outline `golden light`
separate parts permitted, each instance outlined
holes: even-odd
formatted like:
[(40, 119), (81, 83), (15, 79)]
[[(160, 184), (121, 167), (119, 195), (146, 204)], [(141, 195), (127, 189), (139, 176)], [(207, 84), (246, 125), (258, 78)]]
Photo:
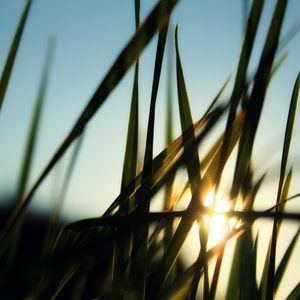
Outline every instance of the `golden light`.
[(206, 228), (209, 235), (208, 238), (208, 247), (212, 247), (223, 240), (230, 229), (235, 225), (236, 221), (233, 217), (229, 219), (224, 215), (221, 214), (230, 211), (230, 202), (222, 196), (222, 194), (220, 191), (216, 193), (212, 189), (208, 194), (204, 201), (205, 206), (212, 209), (216, 214), (208, 215), (204, 217), (205, 223)]

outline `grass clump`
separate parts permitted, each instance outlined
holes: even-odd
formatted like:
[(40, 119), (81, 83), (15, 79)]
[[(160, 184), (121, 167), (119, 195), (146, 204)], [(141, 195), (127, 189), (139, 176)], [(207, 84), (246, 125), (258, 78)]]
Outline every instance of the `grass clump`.
[[(228, 269), (228, 284), (223, 290), (223, 299), (273, 299), (288, 270), (288, 263), (296, 247), (299, 234), (299, 229), (288, 244), (280, 261), (276, 255), (281, 224), (287, 220), (299, 223), (300, 212), (285, 212), (286, 203), (300, 195), (290, 195), (289, 190), (293, 177), (293, 169), (287, 166), (299, 95), (300, 73), (296, 78), (290, 101), (285, 131), (275, 205), (264, 211), (254, 209), (258, 199), (258, 192), (264, 188), (265, 174), (257, 179), (252, 156), (267, 91), (272, 78), (286, 57), (279, 56), (281, 32), (288, 0), (278, 0), (276, 4), (260, 58), (252, 76), (247, 76), (264, 4), (261, 0), (253, 0), (246, 26), (243, 43), (232, 90), (228, 102), (222, 99), (223, 91), (227, 86), (229, 78), (224, 84), (200, 119), (194, 122), (184, 72), (184, 62), (181, 57), (178, 25), (175, 30), (175, 52), (177, 95), (181, 129), (181, 134), (173, 140), (172, 105), (173, 100), (171, 83), (168, 88), (166, 125), (167, 131), (166, 146), (157, 156), (153, 155), (156, 103), (168, 36), (173, 33), (171, 14), (179, 0), (160, 0), (144, 21), (140, 23), (140, 0), (134, 0), (136, 32), (120, 53), (77, 119), (74, 126), (53, 155), (36, 181), (25, 194), (28, 184), (47, 83), (53, 47), (51, 43), (36, 103), (15, 202), (1, 222), (0, 251), (1, 270), (0, 297), (40, 298), (159, 299), (215, 299), (220, 288), (221, 270), (227, 259), (226, 250), (231, 241), (235, 241), (231, 265)], [(131, 67), (134, 71), (130, 111), (120, 193), (103, 215), (66, 224), (59, 224), (59, 214), (81, 146), (86, 127)], [(26, 213), (36, 191), (73, 143), (77, 143), (65, 177), (56, 210), (50, 221), (42, 226), (39, 218), (29, 223)], [(139, 138), (139, 76), (139, 58), (154, 35), (158, 34), (145, 147), (141, 169), (139, 159), (139, 151), (142, 147)], [(31, 5), (30, 0), (25, 5), (0, 81), (0, 108), (3, 102), (21, 37)], [(258, 234), (254, 229), (255, 221), (261, 217), (272, 223), (272, 232), (268, 242), (268, 248), (264, 261), (262, 276), (258, 277), (258, 260), (262, 255), (258, 240)], [(226, 211), (218, 209), (218, 194), (227, 164), (237, 151)], [(197, 229), (200, 248), (197, 257), (191, 265), (183, 264), (181, 250), (194, 225)], [(210, 241), (216, 216), (223, 218), (225, 230), (222, 238), (211, 245)], [(213, 131), (221, 125), (225, 118), (226, 124), (203, 157), (199, 155), (199, 149), (208, 143)], [(153, 199), (161, 189), (165, 189), (162, 212), (150, 210)], [(300, 282), (294, 288), (286, 284), (289, 291), (288, 299), (297, 299), (300, 295)], [(186, 171), (187, 179), (183, 186), (176, 186), (176, 180), (182, 170)], [(185, 194), (191, 196), (183, 209), (179, 209)], [(212, 202), (207, 206), (207, 195), (214, 190)], [(169, 83), (172, 75), (171, 63), (169, 69)]]

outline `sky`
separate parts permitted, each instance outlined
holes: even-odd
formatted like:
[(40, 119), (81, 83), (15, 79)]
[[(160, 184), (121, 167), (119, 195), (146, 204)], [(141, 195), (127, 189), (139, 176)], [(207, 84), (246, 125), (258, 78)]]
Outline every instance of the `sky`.
[[(17, 183), (22, 157), (44, 61), (49, 38), (54, 38), (56, 43), (55, 51), (41, 124), (31, 177), (32, 184), (70, 129), (115, 59), (135, 31), (133, 0), (34, 0), (31, 8), (2, 110), (0, 121), (1, 158), (0, 193), (8, 193), (14, 189)], [(174, 44), (174, 24), (179, 25), (179, 44), (185, 77), (194, 121), (199, 119), (227, 77), (231, 75), (231, 81), (225, 93), (225, 99), (230, 93), (240, 53), (243, 33), (242, 0), (182, 0), (173, 11), (169, 43)], [(132, 68), (90, 122), (62, 212), (71, 219), (100, 215), (119, 193), (133, 78)], [(254, 150), (254, 167), (258, 176), (269, 169), (269, 176), (261, 198), (275, 200), (274, 184), (278, 175), (280, 155), (289, 103), (294, 83), (300, 68), (300, 33), (287, 45), (288, 57), (270, 84), (257, 137), (257, 146)], [(140, 119), (141, 141), (145, 137), (157, 38), (155, 37), (142, 54), (140, 60)], [(18, 20), (25, 2), (20, 0), (0, 0), (0, 72), (3, 67)], [(157, 103), (155, 138), (155, 154), (163, 149), (165, 136), (166, 62), (165, 58)], [(35, 196), (33, 206), (47, 208), (52, 206), (50, 200), (54, 185), (59, 185), (70, 154), (70, 150), (60, 165), (49, 177)], [(276, 0), (266, 0), (250, 68), (255, 70)], [(296, 120), (289, 164), (295, 164), (295, 175), (291, 189), (291, 194), (299, 192), (297, 185), (299, 178), (300, 126), (299, 116)], [(286, 33), (300, 18), (300, 1), (291, 0), (288, 5), (282, 33)], [(181, 133), (176, 98), (176, 86), (174, 80), (174, 137)], [(143, 21), (157, 2), (152, 0), (141, 0), (141, 18)], [(267, 208), (270, 202), (261, 200), (258, 208)], [(299, 208), (298, 204), (292, 203), (288, 206), (291, 210)]]

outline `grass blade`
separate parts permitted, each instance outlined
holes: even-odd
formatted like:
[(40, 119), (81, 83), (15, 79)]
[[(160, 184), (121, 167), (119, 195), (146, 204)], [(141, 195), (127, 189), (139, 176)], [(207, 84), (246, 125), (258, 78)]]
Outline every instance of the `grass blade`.
[(239, 144), (238, 156), (235, 171), (230, 198), (234, 200), (237, 196), (242, 182), (250, 163), (254, 141), (264, 102), (266, 92), (268, 85), (273, 63), (278, 45), (279, 38), (287, 2), (286, 0), (279, 0), (276, 5), (263, 50), (255, 77), (254, 86), (250, 97), (251, 101), (247, 104), (246, 116), (243, 133), (242, 137)]
[(226, 161), (225, 159), (229, 141), (231, 140), (231, 130), (236, 114), (238, 106), (240, 99), (245, 92), (244, 89), (247, 88), (246, 80), (246, 76), (249, 63), (258, 27), (262, 11), (264, 4), (264, 0), (254, 0), (252, 6), (248, 20), (244, 39), (241, 53), (239, 61), (233, 89), (230, 100), (230, 107), (226, 125), (224, 141), (222, 153), (219, 164), (218, 176), (216, 181), (216, 185), (217, 189), (222, 175), (222, 171), (224, 167)]
[[(188, 97), (182, 66), (179, 50), (178, 43), (178, 26), (176, 26), (175, 33), (176, 65), (178, 100), (179, 110), (180, 114), (181, 128), (183, 132), (192, 126), (193, 122)], [(198, 151), (196, 147), (192, 156), (187, 165), (187, 169), (191, 191), (193, 195), (201, 179), (200, 172), (200, 161)], [(199, 236), (200, 238), (201, 249), (199, 255), (199, 259), (201, 258), (205, 264), (204, 294), (204, 298), (207, 298), (208, 291), (209, 287), (207, 266), (205, 256), (206, 258), (206, 243), (207, 237), (203, 226)], [(189, 298), (194, 299), (196, 296), (197, 290), (200, 277), (200, 273), (197, 269), (192, 283), (191, 290)], [(191, 138), (191, 142), (194, 143), (195, 139), (194, 133), (195, 132), (191, 131), (186, 133), (191, 136), (183, 135), (183, 143), (185, 138)]]
[(285, 272), (289, 261), (295, 247), (297, 241), (300, 235), (300, 229), (298, 229), (298, 230), (290, 243), (284, 254), (276, 270), (274, 280), (274, 286), (275, 294), (279, 286), (283, 276)]
[[(169, 17), (164, 26), (160, 29), (158, 39), (155, 62), (151, 95), (149, 117), (148, 122), (144, 163), (144, 167), (142, 173), (142, 185), (145, 178), (151, 174), (152, 170), (153, 150), (154, 134), (155, 112), (156, 102), (159, 84), (164, 53), (169, 23)], [(146, 284), (147, 259), (148, 237), (149, 231), (148, 224), (146, 223), (138, 228), (137, 227), (133, 234), (133, 241), (131, 262), (130, 281), (134, 283), (134, 288), (128, 297), (131, 298), (144, 299)], [(137, 206), (137, 213), (145, 213), (149, 212), (150, 206), (150, 199), (146, 197), (141, 198), (138, 192), (136, 196)]]
[[(45, 99), (45, 95), (49, 79), (50, 66), (52, 62), (54, 46), (52, 41), (50, 41), (46, 57), (46, 61), (43, 72), (37, 96), (34, 109), (33, 115), (25, 148), (24, 156), (20, 173), (20, 177), (18, 183), (16, 197), (13, 210), (12, 215), (16, 214), (19, 205), (22, 204), (22, 198), (25, 192), (26, 187), (30, 177), (30, 173), (32, 168), (32, 163), (36, 144), (37, 140), (38, 130), (39, 129), (42, 111)], [(5, 260), (5, 266), (3, 266), (1, 276), (7, 272), (10, 266), (13, 261), (18, 247), (18, 243), (21, 227), (24, 220), (24, 215), (16, 220), (15, 229), (12, 231), (10, 239), (7, 240), (7, 244), (4, 246), (9, 246), (9, 250), (5, 253), (5, 248), (0, 249), (0, 255), (7, 255), (7, 258)]]
[(27, 0), (18, 24), (12, 43), (5, 63), (3, 72), (0, 79), (0, 112), (2, 107), (9, 82), (12, 71), (17, 53), (19, 46), (20, 42), (28, 16), (32, 1), (31, 0)]
[[(162, 172), (171, 166), (182, 148), (182, 135), (180, 135), (165, 149), (155, 158), (152, 163), (153, 167), (152, 173), (143, 184), (143, 189), (145, 189), (155, 182), (160, 177)], [(110, 206), (104, 214), (104, 216), (110, 215), (118, 206), (122, 202), (126, 200), (129, 196), (133, 196), (137, 193), (138, 189), (142, 188), (141, 181), (142, 173), (140, 173), (130, 184), (123, 193), (120, 194)], [(201, 138), (199, 133), (202, 128), (204, 132), (205, 130), (203, 129), (204, 125), (210, 128), (209, 123), (212, 119), (214, 115), (221, 113), (222, 109), (220, 108), (215, 109), (211, 114), (201, 119), (195, 123), (193, 127), (196, 135), (197, 133), (199, 136), (197, 143), (200, 143)], [(208, 158), (210, 158), (215, 152), (211, 152)], [(182, 160), (186, 159), (183, 156)], [(190, 128), (187, 130), (191, 130)], [(207, 133), (203, 134), (206, 135)]]
[[(260, 291), (263, 297), (267, 296), (266, 295), (267, 289), (267, 283), (268, 269), (270, 262), (270, 258), (271, 244), (272, 240), (270, 240), (267, 255), (264, 266), (261, 282), (260, 287)], [(291, 180), (292, 176), (292, 169), (291, 169), (286, 177), (281, 196), (281, 199), (287, 199), (287, 197), (289, 190)], [(274, 215), (276, 216), (280, 213), (284, 213), (285, 206), (287, 201), (281, 200), (280, 200), (278, 204), (270, 208), (266, 211), (271, 211), (275, 209)], [(280, 218), (276, 218), (276, 235), (278, 235), (280, 230), (282, 219)], [(280, 202), (281, 205), (279, 205)]]
[(24, 155), (23, 162), (20, 174), (21, 174), (17, 190), (17, 197), (16, 195), (17, 202), (20, 202), (25, 192), (26, 186), (29, 180), (31, 167), (37, 138), (37, 134), (40, 123), (41, 116), (42, 110), (44, 104), (45, 96), (46, 91), (49, 80), (50, 64), (51, 66), (52, 60), (54, 47), (53, 40), (49, 44), (48, 51), (46, 59), (46, 65), (45, 65), (36, 101), (33, 115), (31, 124)]
[[(276, 204), (280, 202), (281, 198), (282, 190), (286, 169), (287, 162), (291, 140), (295, 117), (299, 93), (300, 83), (300, 73), (299, 73), (296, 80), (294, 88), (290, 105), (285, 134), (281, 162), (280, 175), (278, 187)], [(276, 252), (278, 229), (278, 225), (275, 219), (274, 219), (271, 243), (270, 252), (267, 281), (267, 298), (273, 298), (274, 288), (274, 282), (275, 264)], [(279, 208), (275, 208), (275, 212), (278, 212)]]
[(76, 142), (73, 152), (64, 177), (57, 201), (55, 205), (54, 210), (49, 223), (49, 227), (47, 235), (45, 239), (45, 248), (44, 253), (49, 254), (53, 248), (57, 237), (58, 232), (57, 231), (56, 226), (59, 222), (60, 217), (69, 187), (74, 171), (76, 163), (78, 159), (84, 138), (85, 131)]
[[(252, 250), (252, 224), (253, 220), (246, 220), (245, 218), (244, 223), (245, 229), (245, 233), (241, 236), (237, 240), (233, 255), (234, 259), (230, 270), (229, 282), (227, 288), (226, 299), (236, 299), (241, 295), (243, 299), (252, 298), (256, 296), (256, 291), (251, 294), (256, 284), (253, 267), (256, 263), (254, 259), (255, 254)], [(245, 209), (245, 213), (248, 214), (252, 211), (253, 204), (258, 191), (265, 177), (266, 176), (262, 176), (255, 184), (249, 183), (250, 187), (246, 193), (244, 201)], [(245, 274), (244, 270), (250, 270)]]
[[(172, 143), (173, 137), (173, 107), (172, 102), (173, 98), (172, 89), (172, 83), (173, 65), (172, 61), (173, 55), (172, 49), (172, 44), (170, 41), (168, 44), (169, 53), (168, 51), (168, 57), (167, 90), (167, 101), (166, 124), (166, 147)], [(164, 210), (171, 210), (173, 205), (172, 192), (173, 185), (174, 181), (174, 176), (166, 184), (164, 199)], [(165, 227), (164, 236), (164, 247), (166, 247), (170, 240), (172, 236), (173, 230), (173, 222), (169, 222)]]
[[(195, 139), (194, 132), (192, 131), (188, 132), (187, 130), (193, 126), (193, 122), (186, 88), (180, 56), (178, 46), (178, 26), (176, 26), (175, 32), (176, 54), (176, 60), (177, 80), (178, 102), (180, 114), (181, 128), (183, 133), (187, 131), (186, 135), (183, 135), (183, 144), (185, 138), (187, 139), (191, 138), (192, 143)], [(190, 162), (187, 166), (188, 172), (192, 193), (195, 191), (197, 185), (201, 178), (199, 174), (200, 168), (200, 163), (199, 156), (196, 150), (190, 161)]]
[[(175, 139), (163, 150), (153, 159), (152, 166), (152, 175), (146, 180), (152, 183), (157, 175), (155, 175), (160, 169), (164, 169), (168, 167), (181, 150), (183, 143), (183, 134), (182, 134)], [(141, 183), (142, 171), (136, 177), (117, 198), (113, 202), (109, 207), (104, 214), (104, 216), (108, 216), (124, 201), (131, 195), (131, 196), (136, 193), (137, 189), (141, 187)], [(208, 121), (217, 111), (219, 108), (212, 110), (213, 107), (217, 101), (218, 101), (228, 82), (228, 80), (226, 80), (209, 107), (204, 116), (194, 123), (193, 128), (195, 135), (198, 134), (203, 127)], [(202, 164), (206, 166), (211, 160), (215, 152), (222, 143), (223, 137), (221, 136), (216, 142), (209, 153), (205, 157)], [(183, 133), (186, 135), (187, 135), (189, 129)]]
[(162, 0), (157, 4), (141, 27), (125, 47), (116, 60), (83, 111), (70, 132), (60, 146), (42, 172), (33, 186), (16, 211), (11, 217), (7, 223), (1, 235), (0, 240), (2, 245), (15, 226), (17, 221), (24, 213), (30, 203), (32, 196), (54, 166), (64, 154), (69, 147), (82, 133), (87, 124), (107, 98), (111, 92), (121, 80), (131, 66), (144, 49), (159, 28), (163, 27), (167, 21), (172, 10), (178, 2), (178, 0)]
[[(139, 73), (139, 63), (138, 59), (135, 66), (131, 105), (127, 134), (126, 147), (123, 168), (121, 187), (121, 192), (134, 180), (137, 171), (138, 153), (139, 107), (139, 90), (138, 92), (139, 85), (138, 81)], [(121, 237), (117, 239), (116, 238), (114, 246), (113, 269), (113, 275), (112, 288), (113, 296), (118, 298), (125, 294), (125, 288), (129, 272), (130, 264), (128, 263), (129, 259), (132, 240), (132, 236), (126, 227), (116, 227), (117, 235)], [(135, 199), (132, 197), (126, 201), (122, 202), (119, 207), (119, 213), (124, 214), (128, 214), (133, 208)], [(138, 30), (140, 19), (139, 21), (140, 9), (140, 0), (135, 0), (135, 14), (136, 30)]]
[[(179, 224), (173, 237), (169, 245), (168, 250), (163, 261), (164, 276), (162, 277), (166, 278), (170, 271), (174, 263), (178, 256), (179, 251), (195, 219), (187, 217), (189, 218), (183, 218)], [(199, 207), (200, 203), (197, 199), (204, 199), (207, 194), (213, 187), (216, 179), (219, 163), (222, 148), (218, 150), (213, 159), (209, 165), (201, 181), (200, 185), (198, 185), (197, 190), (192, 197), (192, 199), (187, 209), (189, 211), (193, 211)], [(232, 131), (232, 137), (230, 145), (229, 144), (227, 155), (231, 153), (239, 138), (241, 133), (241, 128), (243, 121), (243, 117), (240, 113), (237, 118)]]
[(300, 292), (300, 282), (299, 282), (292, 291), (287, 298), (287, 300), (294, 300), (299, 298)]

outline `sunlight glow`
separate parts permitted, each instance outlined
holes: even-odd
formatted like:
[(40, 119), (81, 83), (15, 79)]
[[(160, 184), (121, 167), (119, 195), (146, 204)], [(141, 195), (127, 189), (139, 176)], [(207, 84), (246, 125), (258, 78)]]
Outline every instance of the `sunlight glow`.
[[(236, 221), (233, 217), (229, 219), (223, 215), (216, 214), (211, 216), (205, 216), (205, 225), (208, 229), (209, 235), (208, 242), (208, 246), (211, 247), (222, 241), (228, 231), (235, 225)], [(230, 209), (230, 202), (222, 197), (222, 192), (218, 192), (216, 195), (213, 189), (208, 194), (204, 201), (205, 206), (213, 209), (217, 213), (228, 212)]]

